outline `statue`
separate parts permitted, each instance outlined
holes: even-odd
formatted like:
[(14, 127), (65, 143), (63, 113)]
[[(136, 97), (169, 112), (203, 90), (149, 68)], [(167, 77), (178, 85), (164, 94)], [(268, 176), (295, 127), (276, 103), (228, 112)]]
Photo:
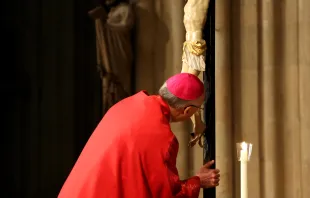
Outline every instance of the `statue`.
[[(183, 20), (186, 31), (186, 40), (183, 45), (182, 68), (181, 72), (185, 72), (193, 74), (198, 76), (201, 71), (205, 71), (205, 61), (206, 43), (203, 37), (202, 31), (206, 21), (207, 12), (209, 4), (209, 0), (188, 0), (184, 8), (184, 20)], [(205, 129), (205, 125), (201, 118), (201, 112), (200, 110), (191, 118), (193, 123), (193, 129), (192, 138), (189, 144), (190, 147), (192, 147), (198, 142), (201, 147), (203, 147), (201, 140), (203, 133)]]
[(99, 6), (89, 12), (89, 15), (95, 20), (97, 52), (97, 64), (102, 81), (103, 97), (103, 112), (105, 112), (113, 105), (124, 98), (130, 95), (132, 91), (131, 88), (131, 80), (133, 61), (132, 34), (135, 19), (131, 3), (123, 0), (103, 0)]

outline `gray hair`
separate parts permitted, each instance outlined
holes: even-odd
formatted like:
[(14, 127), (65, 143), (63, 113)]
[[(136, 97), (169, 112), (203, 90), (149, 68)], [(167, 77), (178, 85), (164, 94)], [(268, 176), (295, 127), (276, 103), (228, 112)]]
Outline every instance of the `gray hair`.
[(190, 105), (192, 101), (184, 100), (181, 99), (175, 96), (168, 90), (167, 85), (165, 82), (159, 90), (159, 94), (162, 98), (162, 99), (168, 103), (168, 105), (172, 107), (172, 108), (176, 108), (176, 109), (180, 108), (184, 108)]

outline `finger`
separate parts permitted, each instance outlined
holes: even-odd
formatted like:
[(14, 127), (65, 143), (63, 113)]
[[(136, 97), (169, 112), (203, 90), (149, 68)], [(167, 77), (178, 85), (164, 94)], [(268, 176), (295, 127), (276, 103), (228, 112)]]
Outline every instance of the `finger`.
[(219, 170), (217, 169), (209, 169), (210, 172), (214, 175), (215, 175), (219, 174)]
[(217, 179), (218, 178), (220, 177), (220, 174), (213, 174), (212, 176)]
[(214, 163), (214, 160), (212, 160), (208, 162), (202, 167), (206, 168), (210, 168)]
[(215, 184), (219, 183), (220, 179), (213, 179), (212, 183), (213, 181), (213, 184)]
[(219, 182), (214, 182), (213, 185), (214, 187), (219, 185)]

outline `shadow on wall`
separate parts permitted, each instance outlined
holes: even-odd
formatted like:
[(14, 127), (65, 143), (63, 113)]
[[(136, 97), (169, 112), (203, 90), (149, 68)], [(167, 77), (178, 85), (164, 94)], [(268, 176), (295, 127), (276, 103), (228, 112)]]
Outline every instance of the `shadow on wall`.
[(166, 25), (163, 21), (157, 14), (154, 9), (153, 1), (148, 1), (147, 3), (141, 4), (137, 4), (135, 7), (136, 20), (135, 37), (135, 70), (136, 82), (135, 91), (146, 90), (151, 94), (155, 94), (165, 79), (164, 73), (166, 66), (166, 46), (169, 39), (169, 33), (168, 29)]
[[(285, 73), (285, 69), (281, 68), (274, 72), (274, 79), (273, 84), (274, 88), (273, 89), (275, 94), (274, 103), (274, 110), (276, 114), (277, 121), (276, 122), (275, 128), (277, 140), (275, 144), (274, 143), (274, 148), (277, 152), (276, 163), (277, 170), (275, 174), (278, 181), (283, 181), (281, 182), (276, 182), (275, 189), (276, 195), (280, 197), (285, 197), (285, 192), (283, 187), (287, 181), (285, 181), (285, 173), (284, 175), (285, 167), (285, 163), (284, 159), (285, 155), (284, 137), (282, 133), (285, 131), (283, 127), (284, 123), (285, 110), (283, 104), (285, 104), (285, 99), (282, 94), (285, 93), (285, 78), (284, 80)], [(274, 5), (281, 5), (279, 6), (273, 6), (274, 19), (275, 23), (274, 34), (274, 47), (273, 51), (274, 57), (274, 61), (273, 63), (276, 69), (277, 68), (283, 67), (285, 63), (284, 64), (283, 58), (285, 55), (285, 29), (284, 4), (280, 0), (276, 0)]]

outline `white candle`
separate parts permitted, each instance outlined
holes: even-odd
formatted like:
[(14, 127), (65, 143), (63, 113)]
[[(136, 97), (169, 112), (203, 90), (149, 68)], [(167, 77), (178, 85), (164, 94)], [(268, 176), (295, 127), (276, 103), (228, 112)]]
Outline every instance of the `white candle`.
[(241, 173), (240, 171), (241, 177), (241, 198), (247, 198), (248, 196), (247, 178), (247, 165), (248, 157), (247, 144), (244, 142), (242, 142), (241, 147), (240, 153)]

